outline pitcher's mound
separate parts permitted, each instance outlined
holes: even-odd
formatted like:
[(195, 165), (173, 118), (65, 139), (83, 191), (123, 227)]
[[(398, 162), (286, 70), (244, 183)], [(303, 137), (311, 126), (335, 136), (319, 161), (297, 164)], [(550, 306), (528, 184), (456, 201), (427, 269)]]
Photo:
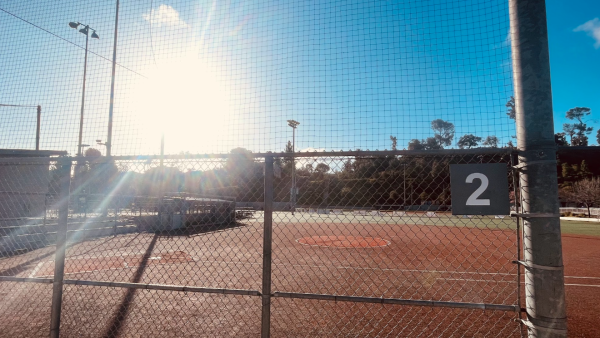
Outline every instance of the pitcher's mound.
[(380, 238), (356, 236), (313, 236), (311, 237), (306, 237), (298, 239), (297, 242), (304, 245), (328, 247), (345, 248), (361, 248), (384, 247), (390, 244), (390, 242)]

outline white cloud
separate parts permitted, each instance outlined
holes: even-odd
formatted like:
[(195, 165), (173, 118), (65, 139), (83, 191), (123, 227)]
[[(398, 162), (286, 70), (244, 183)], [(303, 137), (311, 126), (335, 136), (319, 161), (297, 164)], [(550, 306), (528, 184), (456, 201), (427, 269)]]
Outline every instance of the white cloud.
[(599, 18), (595, 18), (581, 25), (574, 29), (575, 32), (581, 32), (579, 31), (585, 32), (591, 37), (595, 40), (594, 48), (599, 49), (600, 47), (600, 20)]
[(144, 19), (154, 25), (156, 25), (159, 27), (163, 26), (178, 27), (187, 28), (190, 26), (180, 17), (179, 12), (169, 5), (162, 4), (156, 9), (152, 9), (149, 13), (144, 15)]

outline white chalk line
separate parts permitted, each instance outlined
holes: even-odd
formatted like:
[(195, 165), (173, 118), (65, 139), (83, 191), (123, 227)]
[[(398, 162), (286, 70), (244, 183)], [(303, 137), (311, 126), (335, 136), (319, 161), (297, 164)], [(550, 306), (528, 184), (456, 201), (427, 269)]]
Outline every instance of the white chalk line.
[(563, 284), (566, 286), (576, 286), (593, 287), (600, 287), (600, 285), (596, 285), (584, 284)]
[(28, 278), (33, 278), (41, 268), (46, 262), (47, 261), (40, 261), (32, 271), (29, 275)]

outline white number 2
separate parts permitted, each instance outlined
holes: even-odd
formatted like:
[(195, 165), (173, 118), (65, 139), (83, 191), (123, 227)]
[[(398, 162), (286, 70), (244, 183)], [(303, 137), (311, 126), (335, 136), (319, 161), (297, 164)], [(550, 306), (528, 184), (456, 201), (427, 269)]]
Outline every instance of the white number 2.
[(466, 205), (470, 205), (489, 206), (491, 201), (488, 199), (479, 199), (479, 196), (487, 189), (489, 182), (488, 177), (481, 173), (473, 173), (468, 175), (466, 179), (466, 183), (473, 183), (473, 179), (478, 179), (482, 182), (478, 189), (475, 190), (466, 201)]

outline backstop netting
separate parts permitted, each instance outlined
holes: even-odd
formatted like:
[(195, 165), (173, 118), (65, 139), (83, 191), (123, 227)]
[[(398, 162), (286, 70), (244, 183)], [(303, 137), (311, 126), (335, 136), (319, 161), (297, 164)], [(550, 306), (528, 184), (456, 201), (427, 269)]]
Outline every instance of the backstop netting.
[[(516, 163), (512, 67), (508, 0), (289, 1), (257, 0), (43, 1), (0, 0), (0, 151), (3, 176), (0, 186), (0, 312), (10, 336), (45, 336), (49, 327), (65, 336), (239, 336), (361, 336), (521, 336), (521, 270), (514, 262), (521, 259), (521, 224), (507, 215), (456, 215), (452, 213), (451, 164), (491, 164), (505, 171), (511, 212), (521, 212)], [(50, 150), (45, 158), (13, 158), (15, 149), (37, 149)]]
[[(90, 25), (81, 143), (105, 153), (108, 131), (115, 29), (117, 34), (112, 137), (113, 155), (158, 154), (163, 134), (166, 154), (193, 153), (225, 153), (240, 146), (254, 152), (283, 151), (294, 136), (286, 120), (297, 120), (295, 151), (327, 150), (366, 150), (506, 146), (516, 134), (506, 106), (512, 95), (508, 5), (505, 0), (465, 1), (265, 1), (121, 1), (116, 28), (116, 1), (46, 1), (42, 4), (8, 0), (1, 1), (1, 47), (0, 103), (33, 107), (0, 107), (0, 148), (32, 148), (35, 140), (35, 105), (41, 105), (41, 149), (57, 149), (77, 153), (82, 101), (86, 36), (79, 31)], [(68, 22), (82, 23), (73, 30)], [(23, 121), (17, 130), (13, 121)]]

